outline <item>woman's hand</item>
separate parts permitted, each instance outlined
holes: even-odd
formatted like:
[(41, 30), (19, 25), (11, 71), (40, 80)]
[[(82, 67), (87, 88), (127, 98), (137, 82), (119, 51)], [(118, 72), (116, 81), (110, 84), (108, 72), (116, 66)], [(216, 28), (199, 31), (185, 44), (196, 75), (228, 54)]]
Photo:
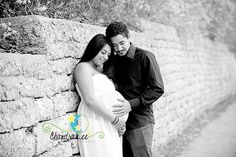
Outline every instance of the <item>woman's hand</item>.
[(116, 116), (112, 123), (117, 130), (119, 131), (120, 130), (124, 130), (124, 129), (126, 126), (125, 121), (122, 119)]
[(119, 136), (121, 136), (125, 133), (126, 129), (125, 125), (124, 127), (120, 128), (118, 131)]

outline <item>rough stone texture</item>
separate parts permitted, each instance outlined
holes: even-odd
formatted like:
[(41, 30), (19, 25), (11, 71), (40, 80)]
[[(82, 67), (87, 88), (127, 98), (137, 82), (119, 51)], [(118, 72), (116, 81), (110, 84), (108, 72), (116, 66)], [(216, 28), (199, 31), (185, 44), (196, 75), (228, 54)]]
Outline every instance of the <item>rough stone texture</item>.
[[(78, 147), (75, 140), (65, 141), (63, 142), (50, 140), (49, 134), (45, 133), (41, 127), (46, 123), (51, 123), (63, 129), (67, 129), (69, 123), (67, 119), (69, 115), (74, 114), (78, 106), (79, 100), (77, 95), (74, 89), (72, 73), (75, 66), (78, 62), (88, 41), (97, 33), (104, 33), (105, 28), (83, 24), (71, 21), (47, 18), (38, 16), (27, 16), (7, 19), (0, 19), (0, 23), (11, 23), (11, 28), (17, 32), (17, 42), (18, 50), (14, 53), (7, 53), (3, 50), (0, 51), (0, 156), (69, 156), (78, 153)], [(160, 146), (167, 143), (183, 131), (193, 119), (205, 110), (211, 108), (231, 95), (236, 94), (236, 59), (226, 46), (220, 43), (214, 43), (201, 38), (194, 40), (179, 38), (178, 33), (174, 28), (157, 24), (151, 27), (147, 27), (145, 33), (139, 33), (131, 32), (131, 40), (137, 45), (154, 53), (159, 64), (163, 77), (165, 85), (165, 93), (154, 105), (155, 118), (156, 120), (154, 142), (154, 151)]]
[(50, 149), (46, 152), (38, 156), (41, 157), (68, 157), (73, 155), (73, 153), (71, 147), (71, 143), (69, 142), (63, 143), (65, 142), (61, 143), (51, 149)]
[[(42, 155), (54, 153), (63, 153), (59, 156), (71, 156), (72, 154), (72, 152), (74, 152), (78, 151), (77, 147), (73, 147), (71, 146), (75, 144), (72, 140), (69, 142), (64, 141), (60, 140), (51, 140), (50, 135), (51, 135), (51, 131), (57, 132), (64, 135), (67, 133), (63, 131), (66, 130), (71, 130), (70, 127), (68, 120), (68, 116), (71, 115), (75, 115), (73, 114), (67, 114), (67, 115), (48, 121), (43, 122), (38, 124), (38, 125), (33, 128), (33, 132), (35, 136), (36, 140), (36, 144), (35, 155)], [(57, 150), (58, 148), (62, 148), (64, 149), (59, 152)], [(69, 145), (70, 145), (70, 147), (66, 147)], [(69, 152), (65, 151), (68, 150), (69, 150)], [(56, 150), (53, 149), (55, 148)], [(66, 154), (68, 155), (63, 155)]]
[(28, 129), (23, 128), (19, 130), (15, 130), (15, 131), (10, 133), (0, 134), (0, 156), (5, 157), (11, 156), (12, 157), (20, 157), (18, 156), (25, 157), (30, 157), (34, 155), (36, 145), (34, 136), (31, 131), (31, 128), (26, 128)]

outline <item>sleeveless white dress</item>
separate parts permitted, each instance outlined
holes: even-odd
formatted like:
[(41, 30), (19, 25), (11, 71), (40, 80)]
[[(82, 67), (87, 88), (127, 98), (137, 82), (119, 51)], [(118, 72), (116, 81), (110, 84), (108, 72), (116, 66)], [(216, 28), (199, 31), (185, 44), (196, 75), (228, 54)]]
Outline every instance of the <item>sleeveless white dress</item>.
[[(111, 122), (105, 119), (94, 111), (89, 108), (85, 103), (77, 84), (76, 83), (76, 88), (81, 98), (81, 101), (77, 113), (81, 117), (77, 120), (81, 130), (81, 133), (78, 135), (83, 136), (81, 135), (88, 137), (85, 139), (78, 139), (80, 152), (81, 157), (122, 157), (122, 137), (119, 137), (118, 133), (114, 126), (111, 123)], [(115, 87), (113, 83), (106, 75), (100, 74), (95, 74), (93, 77), (93, 82), (94, 86), (95, 94), (99, 101), (101, 106), (100, 107), (106, 106), (110, 111), (113, 105), (119, 103), (117, 100), (119, 98), (123, 98), (121, 94), (115, 90)], [(126, 116), (120, 117), (126, 121), (129, 115), (124, 115)]]

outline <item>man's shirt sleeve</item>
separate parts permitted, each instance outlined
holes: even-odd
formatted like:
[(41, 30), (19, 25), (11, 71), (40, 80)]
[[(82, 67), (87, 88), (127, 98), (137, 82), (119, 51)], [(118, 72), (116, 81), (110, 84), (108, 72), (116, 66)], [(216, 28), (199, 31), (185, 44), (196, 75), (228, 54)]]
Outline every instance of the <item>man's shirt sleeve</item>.
[(145, 107), (150, 105), (152, 104), (159, 98), (163, 95), (164, 91), (164, 86), (158, 63), (157, 62), (154, 55), (150, 53), (145, 53), (147, 54), (142, 57), (142, 63), (141, 61), (142, 67), (142, 73), (144, 81), (144, 89), (141, 93), (140, 97), (129, 100), (132, 110), (133, 109), (141, 107)]

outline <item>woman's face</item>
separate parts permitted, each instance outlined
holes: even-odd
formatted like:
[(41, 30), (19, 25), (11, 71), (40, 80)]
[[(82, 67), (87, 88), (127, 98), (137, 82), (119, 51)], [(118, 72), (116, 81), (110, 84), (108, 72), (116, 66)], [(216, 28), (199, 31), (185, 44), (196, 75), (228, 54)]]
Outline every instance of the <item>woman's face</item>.
[(92, 60), (93, 63), (97, 66), (102, 66), (108, 59), (111, 53), (111, 48), (107, 43)]

